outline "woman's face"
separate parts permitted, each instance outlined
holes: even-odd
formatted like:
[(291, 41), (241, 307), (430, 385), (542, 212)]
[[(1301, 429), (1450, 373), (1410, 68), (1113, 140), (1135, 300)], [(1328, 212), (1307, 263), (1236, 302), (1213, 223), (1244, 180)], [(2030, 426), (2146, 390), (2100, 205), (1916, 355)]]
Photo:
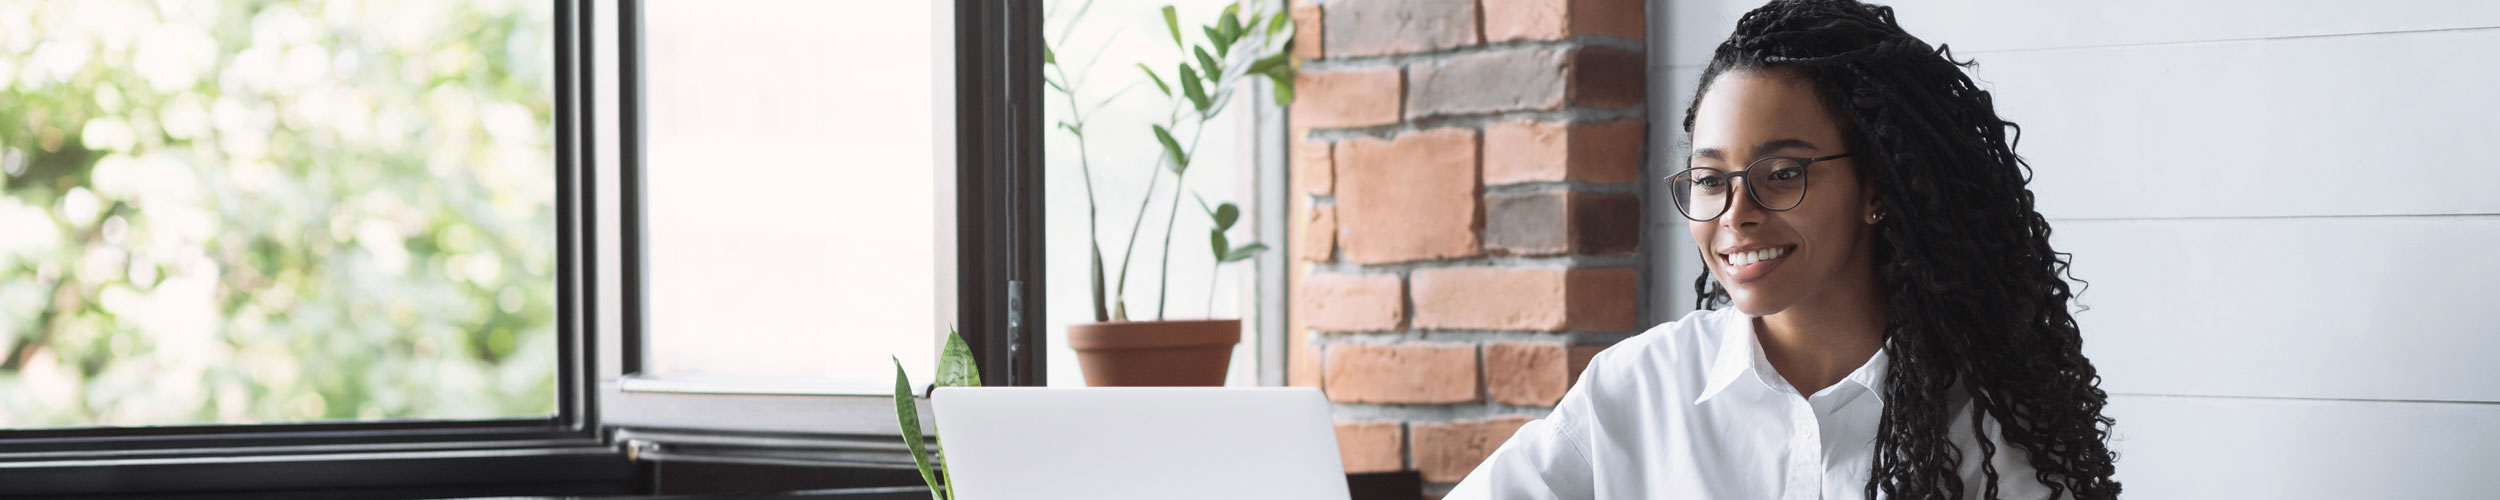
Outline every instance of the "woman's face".
[[(1729, 185), (1727, 210), (1715, 220), (1689, 223), (1689, 230), (1714, 276), (1725, 286), (1736, 308), (1749, 315), (1768, 316), (1863, 280), (1855, 280), (1871, 273), (1872, 201), (1860, 178), (1858, 156), (1810, 163), (1802, 199), (1787, 211), (1764, 210), (1745, 186)], [(1815, 158), (1847, 153), (1841, 130), (1806, 80), (1784, 69), (1727, 71), (1716, 77), (1694, 111), (1692, 166), (1734, 173), (1765, 157)], [(1768, 164), (1736, 183), (1747, 184), (1768, 173)]]

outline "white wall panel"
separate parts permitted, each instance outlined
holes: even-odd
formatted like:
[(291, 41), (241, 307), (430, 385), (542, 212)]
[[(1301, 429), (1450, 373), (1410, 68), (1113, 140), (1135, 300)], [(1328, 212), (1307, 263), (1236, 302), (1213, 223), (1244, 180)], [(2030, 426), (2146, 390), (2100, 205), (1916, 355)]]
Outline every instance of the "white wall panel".
[(2052, 245), (2075, 256), (2073, 274), (2091, 284), (2079, 301), (2091, 309), (2078, 315), (2087, 348), (2109, 391), (2160, 394), (2423, 400), (2500, 401), (2500, 373), (2493, 361), (2500, 351), (2500, 303), (2495, 303), (2494, 282), (2499, 275), (2500, 217), (2387, 217), (2057, 222)]
[[(1959, 54), (2007, 51), (2183, 43), (2229, 40), (2326, 36), (2500, 26), (2500, 3), (2486, 0), (2416, 0), (2394, 1), (2309, 0), (2110, 0), (2093, 2), (1973, 0), (1876, 0), (1895, 8), (1898, 22), (1930, 44), (1947, 43)], [(1713, 50), (1731, 33), (1737, 19), (1763, 1), (1669, 1), (1669, 65), (1705, 64)]]
[(2106, 413), (2117, 420), (2112, 447), (2120, 455), (2118, 475), (2128, 499), (2456, 499), (2487, 498), (2500, 489), (2500, 477), (2491, 474), (2500, 461), (2490, 450), (2500, 439), (2500, 405), (2154, 397), (2113, 395)]

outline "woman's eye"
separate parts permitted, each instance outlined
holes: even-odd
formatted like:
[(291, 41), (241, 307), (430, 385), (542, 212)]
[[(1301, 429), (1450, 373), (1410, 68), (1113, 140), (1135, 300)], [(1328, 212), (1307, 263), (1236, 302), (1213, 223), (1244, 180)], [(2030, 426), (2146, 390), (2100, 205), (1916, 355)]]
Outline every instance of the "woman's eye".
[(1776, 170), (1771, 173), (1770, 179), (1776, 181), (1786, 181), (1805, 176), (1804, 168), (1800, 167), (1791, 167)]
[(1708, 177), (1700, 177), (1695, 179), (1694, 183), (1698, 186), (1706, 188), (1717, 188), (1723, 186), (1725, 182), (1720, 176), (1710, 176)]

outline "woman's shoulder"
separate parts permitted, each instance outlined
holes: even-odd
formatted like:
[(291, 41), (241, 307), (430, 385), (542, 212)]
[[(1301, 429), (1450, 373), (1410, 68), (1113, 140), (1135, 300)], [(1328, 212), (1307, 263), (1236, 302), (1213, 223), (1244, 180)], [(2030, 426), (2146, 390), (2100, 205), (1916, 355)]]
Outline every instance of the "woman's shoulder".
[(1732, 307), (1713, 310), (1695, 310), (1676, 320), (1660, 324), (1606, 348), (1593, 356), (1581, 376), (1582, 380), (1633, 381), (1696, 380), (1707, 371), (1718, 350), (1727, 342), (1731, 331), (1750, 331), (1736, 328), (1746, 318)]

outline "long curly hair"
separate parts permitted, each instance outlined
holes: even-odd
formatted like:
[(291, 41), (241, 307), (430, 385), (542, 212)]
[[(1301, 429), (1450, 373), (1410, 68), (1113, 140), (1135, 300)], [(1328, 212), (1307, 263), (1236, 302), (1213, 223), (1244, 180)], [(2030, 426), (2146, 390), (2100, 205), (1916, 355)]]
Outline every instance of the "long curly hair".
[[(2094, 367), (2082, 353), (2080, 332), (2070, 312), (2070, 256), (2050, 248), (2051, 225), (2035, 209), (2029, 167), (2014, 151), (2020, 126), (1997, 116), (1990, 93), (1978, 88), (1946, 46), (1930, 46), (1899, 27), (1891, 8), (1848, 0), (1776, 0), (1744, 15), (1705, 69), (1682, 126), (1689, 137), (1694, 112), (1714, 77), (1731, 70), (1786, 69), (1808, 81), (1837, 120), (1882, 206), (1873, 249), (1876, 282), (1890, 313), (1881, 341), (1891, 357), (1867, 494), (1904, 498), (1963, 498), (1966, 486), (1957, 473), (1963, 460), (1980, 459), (1985, 498), (1998, 498), (2000, 480), (1992, 461), (1999, 448), (1980, 424), (1991, 417), (2000, 423), (2002, 440), (2027, 452), (2039, 482), (2074, 498), (2115, 498), (2122, 487), (2113, 478), (2115, 457), (2105, 444), (2114, 420), (2102, 414), (2106, 399)], [(1698, 306), (1707, 309), (1727, 305), (1727, 293), (1706, 271), (1695, 281)], [(1965, 457), (1949, 440), (1948, 425), (1969, 425), (1981, 456)], [(1967, 422), (1949, 422), (1956, 398), (1968, 398), (1974, 418)]]

